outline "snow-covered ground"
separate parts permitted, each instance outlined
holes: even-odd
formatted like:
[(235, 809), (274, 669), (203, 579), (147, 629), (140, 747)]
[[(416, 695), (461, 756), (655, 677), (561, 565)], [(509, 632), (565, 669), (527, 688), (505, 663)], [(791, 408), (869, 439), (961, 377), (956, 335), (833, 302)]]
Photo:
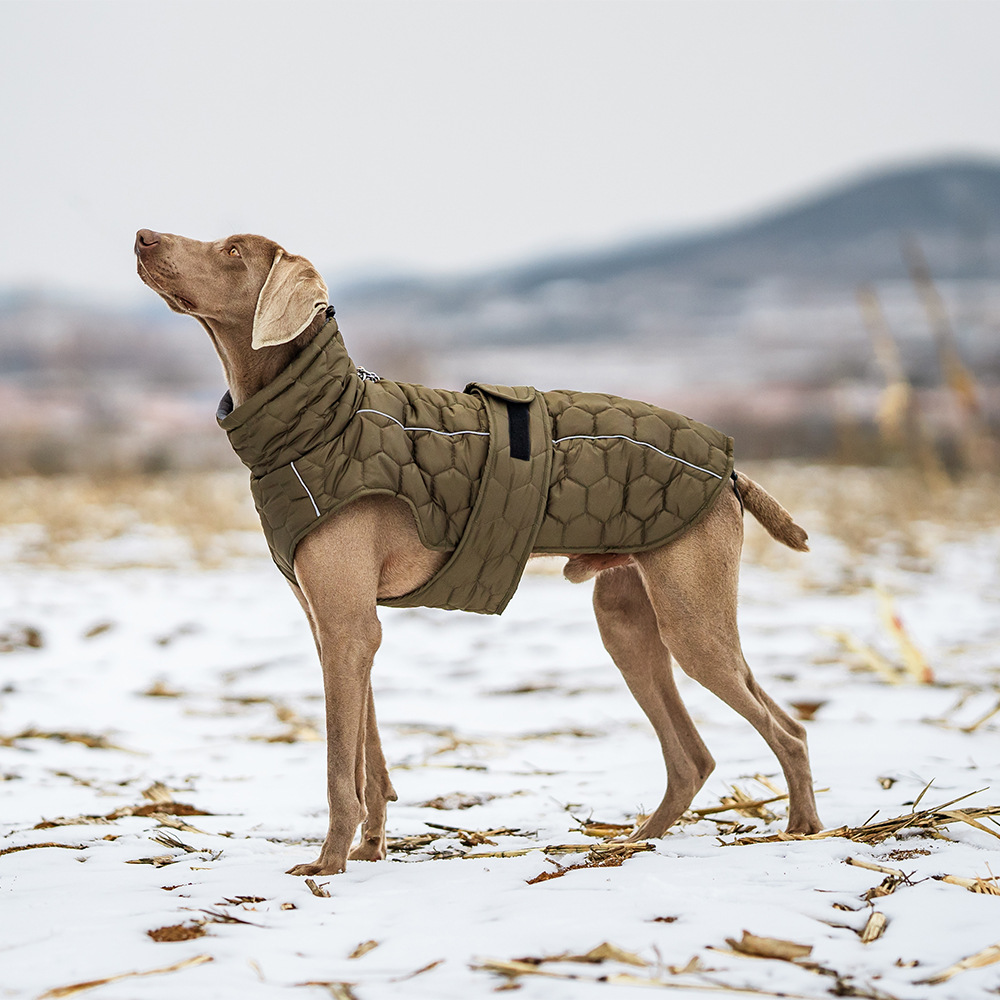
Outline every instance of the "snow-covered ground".
[[(773, 819), (722, 811), (685, 824), (618, 866), (596, 865), (599, 856), (546, 850), (554, 845), (599, 843), (580, 830), (584, 821), (624, 824), (659, 801), (665, 778), (655, 737), (602, 648), (589, 610), (589, 587), (568, 585), (554, 572), (532, 571), (502, 619), (424, 611), (383, 611), (384, 641), (373, 676), (380, 725), (399, 800), (389, 811), (390, 859), (380, 863), (351, 862), (345, 875), (315, 880), (317, 893), (285, 869), (314, 858), (326, 824), (319, 669), (301, 611), (266, 556), (251, 556), (209, 571), (184, 563), (156, 568), (105, 568), (165, 542), (149, 533), (87, 552), (72, 567), (30, 566), (10, 556), (0, 576), (0, 998), (68, 997), (82, 983), (96, 1000), (477, 997), (506, 985), (539, 1000), (630, 997), (642, 983), (687, 998), (728, 991), (804, 997), (974, 998), (997, 994), (1000, 964), (958, 971), (949, 967), (1000, 942), (1000, 898), (934, 877), (986, 878), (1000, 872), (1000, 826), (985, 816), (980, 829), (957, 818), (937, 831), (912, 829), (874, 845), (838, 837), (742, 845), (733, 840), (782, 830), (783, 802), (772, 803)], [(905, 570), (892, 558), (869, 557), (865, 568), (893, 598), (907, 635), (934, 671), (935, 684), (891, 683), (843, 646), (844, 637), (901, 664), (900, 648), (882, 621), (876, 590), (842, 583), (859, 577), (857, 559), (830, 538), (816, 537), (811, 556), (743, 567), (741, 624), (747, 658), (770, 693), (784, 704), (823, 703), (807, 724), (822, 819), (831, 828), (874, 822), (928, 807), (978, 792), (950, 809), (1000, 805), (1000, 716), (981, 721), (1000, 699), (1000, 531), (940, 542), (931, 565)], [(710, 809), (737, 786), (751, 799), (770, 798), (781, 781), (776, 762), (750, 726), (684, 676), (681, 691), (719, 764), (694, 806)], [(750, 957), (732, 949), (745, 932), (804, 945), (793, 959)], [(866, 944), (860, 935), (874, 912), (885, 916), (885, 933)], [(845, 862), (848, 858), (905, 872), (906, 880)], [(607, 941), (589, 963), (536, 959), (585, 955)]]

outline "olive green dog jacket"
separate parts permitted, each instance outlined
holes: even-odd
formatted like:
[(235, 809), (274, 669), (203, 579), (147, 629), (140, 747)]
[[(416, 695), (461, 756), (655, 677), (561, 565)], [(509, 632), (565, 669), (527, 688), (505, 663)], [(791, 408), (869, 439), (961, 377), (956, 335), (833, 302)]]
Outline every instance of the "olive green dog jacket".
[(299, 540), (338, 509), (361, 496), (377, 494), (400, 497), (412, 507), (421, 541), (428, 549), (452, 553), (442, 569), (416, 591), (378, 603), (398, 607), (425, 606), (499, 614), (510, 601), (531, 552), (559, 554), (642, 551), (664, 544), (701, 519), (729, 478), (733, 470), (732, 440), (720, 432), (678, 414), (635, 401), (602, 394), (472, 383), (464, 393), (359, 377), (332, 317), (313, 342), (273, 381), (235, 409), (225, 396), (217, 418), (238, 455), (251, 471), (251, 490), (274, 561), (289, 580), (295, 582), (294, 553)]

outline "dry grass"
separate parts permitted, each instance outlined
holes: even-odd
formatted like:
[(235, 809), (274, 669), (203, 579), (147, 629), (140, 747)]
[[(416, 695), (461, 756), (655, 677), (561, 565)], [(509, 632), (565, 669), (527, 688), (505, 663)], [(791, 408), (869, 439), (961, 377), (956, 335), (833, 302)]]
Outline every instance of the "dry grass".
[(132, 753), (136, 752), (112, 743), (106, 735), (79, 732), (49, 731), (40, 730), (34, 727), (30, 727), (10, 735), (0, 734), (0, 747), (17, 747), (20, 741), (34, 739), (49, 739), (65, 743), (79, 743), (89, 748), (116, 750)]
[[(929, 568), (940, 543), (1000, 527), (1000, 504), (996, 503), (1000, 482), (996, 475), (967, 476), (962, 479), (930, 485), (920, 471), (901, 468), (881, 468), (775, 463), (748, 466), (742, 470), (765, 486), (813, 536), (823, 534), (838, 541), (851, 556), (872, 556), (889, 550), (915, 568)], [(747, 518), (747, 556), (755, 561), (792, 561), (797, 557), (776, 545)]]
[[(244, 471), (139, 475), (29, 477), (0, 479), (0, 545), (10, 548), (6, 559), (36, 564), (71, 565), (88, 560), (80, 543), (109, 542), (149, 528), (184, 542), (191, 558), (202, 565), (215, 565), (246, 553), (249, 539), (254, 551), (265, 552)], [(917, 470), (771, 463), (746, 466), (746, 471), (776, 496), (814, 536), (822, 533), (840, 542), (850, 555), (872, 555), (890, 548), (916, 566), (929, 563), (939, 543), (980, 530), (1000, 527), (1000, 505), (996, 501), (1000, 483), (995, 476), (966, 477), (963, 481), (930, 486)], [(748, 519), (746, 554), (755, 561), (790, 562), (797, 557), (775, 545)], [(157, 564), (158, 558), (150, 546), (149, 564)]]
[(87, 849), (87, 845), (83, 845), (67, 844), (55, 842), (42, 842), (5, 848), (0, 850), (0, 856), (16, 853), (30, 849), (47, 848), (58, 848), (81, 851)]
[(261, 531), (248, 491), (246, 474), (237, 471), (230, 473), (178, 473), (154, 475), (26, 477), (0, 480), (0, 537), (6, 534), (15, 560), (35, 564), (72, 565), (86, 559), (77, 550), (80, 544), (117, 540), (137, 530), (152, 527), (187, 543), (191, 557), (201, 564), (213, 565), (245, 552), (245, 539), (236, 533)]
[(183, 924), (171, 925), (149, 930), (145, 933), (154, 941), (159, 942), (174, 942), (192, 940), (203, 936), (207, 933), (202, 923), (195, 923), (191, 924)]
[[(1000, 806), (974, 807), (959, 810), (950, 807), (978, 792), (971, 792), (940, 805), (919, 811), (915, 810), (923, 794), (915, 801), (911, 812), (887, 819), (875, 822), (875, 814), (859, 827), (844, 826), (806, 835), (782, 833), (759, 836), (744, 836), (725, 842), (729, 845), (747, 845), (796, 840), (811, 840), (835, 837), (872, 845), (876, 845), (908, 829), (918, 829), (924, 831), (927, 837), (940, 837), (942, 830), (952, 824), (961, 822), (1000, 839), (1000, 826), (994, 818), (1000, 815)], [(992, 825), (982, 823), (983, 818), (989, 820)]]
[[(723, 970), (709, 967), (698, 954), (682, 965), (666, 965), (659, 957), (654, 961), (606, 941), (587, 952), (517, 957), (509, 960), (487, 959), (471, 967), (504, 978), (505, 983), (496, 990), (519, 989), (521, 977), (539, 977), (568, 981), (611, 984), (700, 993), (744, 994), (761, 997), (779, 997), (812, 1000), (812, 996), (781, 990), (776, 992), (763, 988), (731, 984), (720, 980)], [(726, 938), (728, 949), (710, 945), (707, 950), (715, 953), (757, 960), (785, 962), (834, 982), (829, 992), (836, 995), (868, 998), (872, 1000), (895, 1000), (888, 993), (869, 988), (854, 980), (853, 975), (819, 964), (811, 959), (813, 947), (792, 941), (759, 935), (744, 930), (741, 939)], [(963, 968), (977, 967), (991, 959), (978, 955), (964, 961)], [(597, 974), (586, 971), (594, 965), (603, 966)], [(570, 970), (562, 971), (563, 964), (571, 966)]]
[(50, 818), (38, 823), (32, 828), (38, 830), (66, 826), (91, 825), (106, 825), (127, 817), (148, 817), (157, 821), (162, 825), (188, 832), (201, 833), (204, 832), (184, 822), (178, 817), (203, 816), (213, 815), (212, 813), (187, 803), (175, 802), (169, 789), (157, 782), (142, 792), (143, 797), (148, 800), (146, 804), (134, 806), (124, 806), (102, 815), (80, 815)]
[(48, 990), (40, 996), (38, 1000), (56, 1000), (112, 983), (127, 979), (166, 974), (183, 970), (201, 964), (213, 961), (213, 957), (206, 954), (189, 958), (170, 966), (148, 970), (123, 973), (95, 980), (86, 981)]

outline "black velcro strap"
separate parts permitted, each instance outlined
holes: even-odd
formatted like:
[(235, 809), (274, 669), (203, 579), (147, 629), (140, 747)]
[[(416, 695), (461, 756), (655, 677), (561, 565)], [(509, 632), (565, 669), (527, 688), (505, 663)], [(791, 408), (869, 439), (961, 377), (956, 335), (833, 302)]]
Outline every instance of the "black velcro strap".
[(510, 453), (512, 458), (526, 461), (530, 460), (529, 403), (512, 402), (508, 400), (507, 405), (509, 428)]

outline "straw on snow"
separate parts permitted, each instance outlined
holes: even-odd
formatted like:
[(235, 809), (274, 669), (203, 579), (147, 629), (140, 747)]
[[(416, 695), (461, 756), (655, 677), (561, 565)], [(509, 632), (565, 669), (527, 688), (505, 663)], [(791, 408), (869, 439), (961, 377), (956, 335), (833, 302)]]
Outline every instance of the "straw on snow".
[(962, 822), (1000, 839), (1000, 832), (983, 824), (978, 820), (1000, 815), (1000, 806), (976, 807), (960, 810), (948, 808), (986, 789), (979, 789), (937, 806), (919, 811), (914, 811), (873, 824), (874, 816), (858, 827), (843, 826), (813, 834), (790, 834), (782, 832), (760, 836), (744, 836), (725, 842), (727, 846), (777, 842), (781, 841), (822, 839), (836, 837), (873, 845), (883, 841), (907, 828), (917, 828), (935, 831), (956, 822)]
[(56, 1000), (97, 987), (126, 979), (171, 973), (205, 963), (213, 961), (212, 955), (203, 954), (182, 961), (169, 966), (148, 970), (122, 973), (103, 978), (51, 989), (40, 995), (39, 1000)]

